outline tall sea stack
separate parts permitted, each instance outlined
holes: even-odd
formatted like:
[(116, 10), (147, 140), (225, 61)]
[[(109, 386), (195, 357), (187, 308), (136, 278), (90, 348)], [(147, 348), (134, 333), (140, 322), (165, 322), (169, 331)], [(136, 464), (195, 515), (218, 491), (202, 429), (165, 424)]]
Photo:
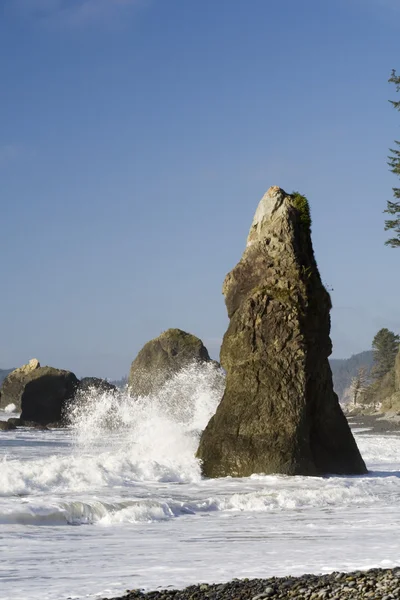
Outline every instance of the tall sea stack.
[(271, 187), (259, 203), (249, 234), (245, 251), (239, 263), (226, 277), (223, 288), (230, 323), (221, 347), (221, 362), (226, 372), (226, 389), (221, 402), (202, 435), (197, 455), (202, 461), (204, 475), (209, 477), (248, 476), (254, 473), (278, 473), (291, 475), (364, 474), (366, 468), (334, 391), (328, 358), (331, 353), (330, 320), (331, 299), (321, 281), (313, 252), (310, 229), (311, 222), (308, 201), (298, 193), (288, 194), (278, 187)]

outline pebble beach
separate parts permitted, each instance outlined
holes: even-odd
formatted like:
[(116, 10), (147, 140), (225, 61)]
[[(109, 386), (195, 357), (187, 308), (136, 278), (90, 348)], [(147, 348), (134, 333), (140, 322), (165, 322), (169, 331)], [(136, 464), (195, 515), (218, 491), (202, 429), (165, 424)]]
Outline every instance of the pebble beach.
[(400, 598), (400, 568), (394, 569), (371, 569), (367, 571), (358, 571), (350, 573), (342, 573), (334, 572), (330, 574), (321, 576), (307, 574), (300, 577), (290, 577), (262, 579), (251, 579), (235, 580), (222, 584), (201, 584), (188, 587), (182, 590), (163, 590), (144, 593), (139, 590), (129, 590), (125, 596), (106, 600), (262, 600), (266, 599), (343, 600), (390, 600)]

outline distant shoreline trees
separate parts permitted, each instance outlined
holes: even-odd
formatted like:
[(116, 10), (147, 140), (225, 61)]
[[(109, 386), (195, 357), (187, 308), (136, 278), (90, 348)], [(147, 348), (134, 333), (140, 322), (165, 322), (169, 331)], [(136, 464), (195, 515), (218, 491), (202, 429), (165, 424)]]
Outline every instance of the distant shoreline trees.
[[(384, 212), (394, 217), (385, 221), (385, 231), (391, 230), (395, 235), (395, 237), (388, 239), (384, 244), (394, 247), (400, 247), (400, 188), (395, 187), (393, 188), (394, 201), (387, 201), (387, 207)], [(389, 149), (391, 153), (388, 158), (388, 164), (392, 173), (400, 177), (400, 141), (394, 140), (397, 147)], [(391, 76), (388, 81), (394, 83), (397, 92), (400, 92), (400, 76), (396, 75), (396, 71), (392, 70)], [(390, 102), (396, 110), (400, 110), (400, 100), (396, 101), (390, 100)]]
[(352, 405), (356, 406), (358, 401), (367, 388), (368, 382), (368, 375), (366, 367), (360, 367), (355, 377), (353, 377), (351, 382), (350, 389), (352, 401)]
[(400, 336), (391, 331), (386, 328), (383, 328), (378, 331), (373, 340), (372, 345), (374, 353), (374, 365), (372, 371), (372, 375), (377, 379), (381, 378), (387, 374), (394, 366), (397, 353), (399, 349)]

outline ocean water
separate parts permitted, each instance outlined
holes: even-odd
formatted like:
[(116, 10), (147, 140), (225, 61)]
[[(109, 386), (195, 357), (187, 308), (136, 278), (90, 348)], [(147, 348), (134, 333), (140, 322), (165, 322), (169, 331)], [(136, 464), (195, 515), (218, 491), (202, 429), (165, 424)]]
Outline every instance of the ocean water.
[[(326, 572), (374, 567), (387, 567), (400, 564), (400, 435), (377, 436), (368, 431), (355, 428), (356, 440), (371, 472), (366, 476), (317, 478), (255, 475), (247, 479), (202, 480), (199, 463), (194, 456), (200, 433), (217, 406), (221, 395), (221, 381), (214, 368), (193, 366), (181, 373), (155, 398), (143, 398), (135, 402), (122, 392), (117, 398), (106, 394), (88, 397), (86, 406), (73, 415), (73, 427), (67, 430), (40, 431), (25, 429), (0, 434), (0, 600), (55, 600), (97, 598), (123, 594), (125, 590), (135, 588), (181, 587), (198, 582), (222, 582), (234, 578)], [(11, 414), (3, 412), (0, 419), (7, 419)]]

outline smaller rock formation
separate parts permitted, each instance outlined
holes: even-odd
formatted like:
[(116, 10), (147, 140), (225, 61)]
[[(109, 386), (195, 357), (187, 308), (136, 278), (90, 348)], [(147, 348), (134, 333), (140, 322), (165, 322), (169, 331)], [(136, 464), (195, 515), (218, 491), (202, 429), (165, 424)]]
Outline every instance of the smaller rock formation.
[(7, 419), (7, 422), (11, 425), (15, 427), (23, 426), (23, 423), (22, 423), (20, 418), (14, 417), (10, 417), (12, 418)]
[(33, 372), (40, 368), (40, 362), (36, 359), (31, 359), (29, 362), (21, 367), (14, 370), (6, 376), (2, 384), (0, 392), (0, 409), (4, 409), (11, 404), (15, 404), (15, 410), (19, 412), (21, 409), (21, 399), (25, 382), (28, 381)]
[(49, 426), (58, 428), (65, 427), (65, 423), (63, 421), (59, 421), (53, 424), (43, 425), (35, 421), (25, 421), (20, 418), (10, 418), (6, 421), (11, 427), (13, 429), (20, 427), (37, 429), (42, 430), (49, 430)]
[(258, 205), (242, 258), (225, 279), (223, 291), (230, 321), (221, 349), (221, 362), (226, 372), (226, 388), (221, 402), (202, 435), (197, 455), (202, 460), (203, 474), (209, 477), (248, 476), (254, 473), (280, 473), (290, 475), (365, 474), (366, 468), (334, 391), (328, 358), (331, 353), (330, 320), (331, 299), (321, 281), (313, 252), (310, 229), (311, 221), (307, 199), (298, 193), (288, 194), (278, 187), (271, 187)]
[(8, 421), (0, 421), (0, 431), (8, 431), (15, 430), (16, 428), (16, 426)]
[(128, 383), (131, 396), (146, 396), (156, 393), (176, 373), (194, 361), (207, 362), (211, 361), (207, 350), (200, 339), (193, 335), (178, 329), (169, 329), (156, 338), (146, 343), (133, 362), (131, 366)]
[(31, 421), (43, 425), (61, 420), (64, 412), (68, 403), (74, 396), (79, 383), (78, 379), (72, 372), (51, 367), (39, 367), (30, 373), (28, 378), (24, 378), (23, 383), (23, 389), (20, 402), (21, 408), (21, 420), (26, 422)]
[(97, 393), (112, 392), (116, 392), (117, 390), (116, 386), (103, 379), (95, 377), (85, 377), (80, 380), (79, 385), (77, 389), (77, 394), (81, 395), (88, 392)]

